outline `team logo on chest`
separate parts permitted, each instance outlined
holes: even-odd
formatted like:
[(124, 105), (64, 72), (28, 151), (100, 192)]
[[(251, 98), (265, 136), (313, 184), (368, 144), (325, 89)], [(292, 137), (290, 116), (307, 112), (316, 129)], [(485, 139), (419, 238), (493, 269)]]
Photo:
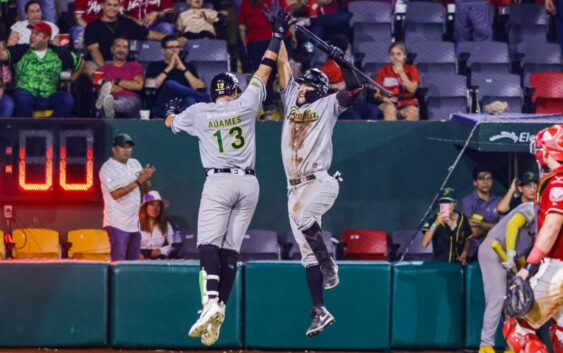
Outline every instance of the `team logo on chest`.
[(315, 112), (309, 109), (306, 109), (306, 110), (302, 112), (298, 112), (298, 110), (296, 106), (292, 106), (290, 110), (289, 114), (287, 118), (290, 121), (296, 123), (306, 123), (316, 121), (320, 119), (320, 116)]

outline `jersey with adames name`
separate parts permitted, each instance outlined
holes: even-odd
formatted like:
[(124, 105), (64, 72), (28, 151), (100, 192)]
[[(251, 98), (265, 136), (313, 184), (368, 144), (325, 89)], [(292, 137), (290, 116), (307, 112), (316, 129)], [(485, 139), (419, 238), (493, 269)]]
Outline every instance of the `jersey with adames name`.
[(506, 242), (506, 228), (511, 219), (517, 214), (524, 216), (526, 223), (519, 229), (518, 236), (516, 240), (516, 252), (518, 256), (526, 255), (533, 244), (533, 237), (536, 232), (536, 222), (535, 211), (533, 202), (527, 202), (521, 204), (506, 215), (488, 232), (487, 237), (498, 241), (503, 244)]
[[(547, 215), (553, 213), (555, 213), (563, 215), (563, 166), (562, 166), (543, 177), (539, 182), (538, 193), (539, 212), (538, 213), (538, 224), (540, 231)], [(557, 239), (547, 257), (563, 260), (563, 226), (559, 232)]]
[(200, 157), (204, 168), (239, 168), (243, 169), (255, 167), (255, 129), (256, 117), (260, 108), (261, 102), (265, 99), (266, 93), (263, 82), (258, 77), (253, 77), (245, 90), (238, 99), (232, 101), (211, 103), (199, 103), (191, 106), (179, 114), (175, 115), (172, 125), (172, 132), (177, 133), (183, 131), (199, 139)]
[(318, 171), (329, 170), (333, 155), (332, 138), (333, 130), (338, 117), (346, 108), (339, 105), (335, 93), (317, 100), (312, 103), (297, 107), (299, 84), (291, 77), (285, 89), (280, 92), (284, 108), (285, 119), (283, 125), (281, 145), (283, 163), (287, 178), (292, 179), (311, 174)]

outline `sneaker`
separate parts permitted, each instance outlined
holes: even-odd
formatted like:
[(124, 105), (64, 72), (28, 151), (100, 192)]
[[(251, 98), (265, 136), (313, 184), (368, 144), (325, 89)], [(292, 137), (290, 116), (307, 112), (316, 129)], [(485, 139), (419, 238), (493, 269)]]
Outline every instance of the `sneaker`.
[(495, 353), (495, 351), (493, 347), (491, 346), (481, 346), (479, 349), (479, 353)]
[(99, 95), (95, 103), (95, 106), (97, 110), (98, 110), (102, 109), (103, 103), (106, 97), (111, 96), (112, 84), (111, 82), (106, 82), (101, 86)]
[(219, 337), (221, 326), (224, 321), (225, 315), (225, 303), (219, 302), (220, 312), (212, 318), (204, 331), (201, 336), (201, 341), (203, 345), (209, 346), (213, 345), (217, 341)]
[(335, 323), (335, 319), (328, 311), (323, 305), (318, 307), (313, 307), (311, 314), (312, 316), (312, 322), (306, 332), (306, 336), (312, 337), (320, 333), (326, 327)]
[(193, 338), (200, 337), (207, 329), (209, 324), (213, 322), (213, 323), (218, 322), (222, 323), (224, 319), (225, 307), (224, 305), (220, 305), (217, 300), (210, 300), (204, 305), (202, 310), (198, 319), (191, 327), (188, 333), (189, 336)]
[(103, 102), (103, 106), (104, 116), (109, 119), (113, 119), (115, 116), (115, 110), (114, 106), (115, 104), (115, 100), (113, 96), (109, 95), (110, 96), (106, 96)]
[(328, 290), (335, 288), (339, 284), (338, 267), (334, 259), (331, 256), (330, 260), (320, 266), (321, 271), (323, 276), (323, 289)]

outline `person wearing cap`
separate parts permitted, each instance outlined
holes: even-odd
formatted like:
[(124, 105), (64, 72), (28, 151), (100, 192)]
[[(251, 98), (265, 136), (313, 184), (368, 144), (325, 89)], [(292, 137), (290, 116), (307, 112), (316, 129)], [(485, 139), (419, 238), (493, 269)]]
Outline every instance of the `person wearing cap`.
[(171, 225), (168, 221), (164, 209), (169, 205), (166, 201), (162, 199), (159, 192), (153, 190), (144, 195), (143, 201), (139, 213), (139, 218), (141, 233), (141, 254), (144, 259), (160, 259), (167, 258), (171, 253), (173, 241), (173, 229)]
[[(478, 258), (483, 280), (486, 306), (484, 314), (479, 353), (495, 353), (493, 348), (497, 329), (502, 312), (504, 300), (506, 294), (507, 270), (516, 269), (515, 260), (528, 255), (532, 247), (536, 231), (536, 215), (533, 203), (530, 201), (522, 203), (511, 211), (496, 224), (488, 233), (486, 238), (478, 248)], [(502, 261), (490, 245), (494, 242), (498, 242), (503, 249), (507, 256), (506, 261)], [(521, 181), (535, 177), (534, 173), (527, 175), (523, 173)]]
[(142, 195), (150, 190), (150, 180), (155, 171), (154, 167), (147, 164), (144, 169), (138, 160), (131, 158), (134, 141), (128, 134), (122, 133), (114, 137), (112, 149), (112, 155), (102, 166), (99, 173), (101, 187), (104, 203), (103, 227), (108, 232), (111, 248), (111, 261), (140, 259), (141, 237), (139, 225), (139, 210), (141, 206)]
[(504, 215), (523, 203), (534, 201), (536, 196), (538, 178), (537, 174), (531, 171), (527, 171), (521, 174), (520, 178), (515, 178), (512, 182), (510, 187), (504, 197), (499, 202), (496, 208), (499, 214)]
[(56, 24), (42, 19), (43, 17), (42, 8), (39, 1), (35, 0), (30, 0), (25, 6), (25, 12), (27, 19), (15, 23), (10, 27), (11, 31), (8, 40), (8, 46), (12, 46), (18, 44), (30, 44), (31, 31), (34, 26), (41, 22), (47, 23), (51, 28), (50, 39), (57, 44), (58, 39), (59, 29)]
[(454, 188), (446, 187), (440, 191), (438, 201), (440, 208), (432, 214), (424, 224), (422, 229), (424, 233), (422, 242), (422, 246), (426, 248), (432, 241), (433, 249), (433, 260), (437, 261), (458, 262), (462, 264), (466, 264), (467, 255), (471, 239), (473, 236), (467, 217), (462, 213), (455, 210), (456, 202), (456, 193)]
[(49, 45), (51, 28), (46, 22), (40, 22), (33, 27), (29, 44), (22, 44), (8, 47), (0, 52), (0, 61), (6, 61), (15, 68), (16, 89), (13, 95), (15, 106), (14, 117), (31, 117), (34, 110), (53, 110), (52, 117), (66, 117), (70, 116), (74, 103), (74, 97), (66, 91), (58, 90), (61, 73), (65, 71), (72, 71), (71, 80), (76, 79), (81, 72), (83, 64), (82, 58), (66, 48)]

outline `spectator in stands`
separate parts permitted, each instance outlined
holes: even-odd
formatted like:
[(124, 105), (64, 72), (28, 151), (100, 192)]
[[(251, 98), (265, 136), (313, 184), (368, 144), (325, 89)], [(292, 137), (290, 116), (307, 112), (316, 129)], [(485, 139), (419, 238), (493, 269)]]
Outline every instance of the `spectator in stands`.
[(207, 8), (203, 8), (204, 4), (204, 0), (187, 0), (187, 2), (190, 7), (189, 9), (181, 13), (177, 21), (176, 26), (177, 30), (181, 33), (188, 39), (215, 38), (216, 36), (214, 25), (219, 19), (220, 15), (226, 16), (228, 14), (224, 11), (220, 12)]
[(409, 121), (415, 121), (419, 119), (419, 114), (418, 101), (414, 96), (420, 82), (418, 71), (415, 65), (406, 64), (407, 52), (405, 45), (401, 42), (394, 42), (389, 49), (389, 55), (391, 63), (381, 66), (376, 74), (375, 81), (393, 93), (393, 96), (389, 98), (382, 96), (377, 90), (375, 94), (376, 100), (382, 102), (378, 105), (384, 116), (384, 120), (391, 121), (395, 121), (399, 117)]
[(76, 25), (71, 28), (71, 37), (74, 44), (78, 43), (82, 46), (84, 42), (84, 32), (87, 25), (101, 18), (102, 16), (102, 8), (103, 0), (76, 0), (74, 4), (74, 17)]
[(500, 201), (499, 197), (492, 194), (491, 190), (493, 183), (493, 177), (490, 169), (483, 166), (476, 166), (473, 171), (473, 184), (476, 190), (463, 198), (461, 202), (461, 207), (462, 211), (468, 219), (474, 236), (468, 255), (468, 260), (473, 262), (476, 258), (478, 248), (485, 238), (488, 232), (499, 220), (500, 216), (497, 210), (497, 206)]
[(559, 43), (561, 48), (561, 52), (563, 53), (563, 0), (545, 0), (546, 10), (551, 14), (555, 16), (556, 28), (556, 32)]
[(492, 17), (495, 13), (491, 11), (491, 6), (488, 0), (455, 0), (456, 10), (454, 24), (454, 35), (457, 42), (470, 41), (484, 41), (492, 39)]
[(153, 30), (169, 35), (175, 32), (172, 24), (164, 20), (167, 14), (173, 14), (174, 10), (172, 0), (124, 0), (124, 14), (135, 20), (139, 24)]
[(138, 160), (131, 158), (134, 142), (128, 134), (122, 133), (115, 136), (112, 145), (112, 156), (102, 166), (99, 173), (102, 194), (104, 202), (103, 228), (108, 232), (111, 248), (111, 261), (130, 260), (136, 260), (140, 258), (141, 238), (139, 226), (139, 212), (142, 194), (147, 193), (150, 189), (150, 180), (155, 171), (155, 167), (148, 165), (143, 169)]
[(538, 183), (537, 185), (538, 179), (537, 174), (531, 171), (523, 172), (520, 178), (514, 178), (509, 189), (503, 198), (499, 202), (496, 208), (499, 214), (504, 215), (523, 203), (535, 201)]
[(96, 109), (103, 109), (104, 116), (107, 118), (114, 118), (116, 114), (120, 117), (128, 117), (126, 118), (138, 117), (141, 106), (140, 90), (142, 91), (144, 84), (143, 69), (140, 63), (133, 61), (126, 61), (129, 54), (129, 43), (128, 39), (121, 37), (116, 37), (110, 50), (113, 56), (112, 62), (97, 69), (103, 73), (105, 82), (100, 89), (100, 94), (96, 103)]
[[(246, 50), (253, 71), (257, 71), (264, 53), (267, 49), (272, 37), (272, 33), (270, 24), (264, 13), (265, 6), (271, 7), (273, 0), (242, 0), (238, 18), (240, 38)], [(273, 83), (277, 71), (274, 68), (266, 84), (267, 96), (263, 104), (264, 115), (261, 118), (268, 119), (275, 109)], [(280, 0), (280, 7), (286, 10), (287, 6), (285, 0)], [(286, 42), (286, 48), (291, 48), (290, 42)], [(288, 33), (286, 39), (291, 35)]]
[(51, 28), (51, 39), (55, 45), (58, 41), (57, 37), (59, 33), (59, 28), (54, 23), (47, 21), (42, 21), (43, 15), (39, 1), (35, 0), (30, 0), (25, 6), (25, 12), (27, 16), (27, 20), (22, 20), (17, 22), (12, 25), (10, 34), (8, 38), (8, 46), (12, 46), (18, 44), (30, 44), (31, 28), (41, 22), (47, 23)]
[(167, 218), (164, 210), (168, 205), (161, 197), (160, 193), (153, 190), (144, 195), (143, 202), (140, 209), (139, 216), (139, 220), (141, 232), (141, 256), (145, 259), (163, 259), (169, 256), (172, 250), (173, 238), (173, 229)]
[(72, 81), (80, 74), (83, 64), (81, 57), (70, 51), (66, 48), (49, 45), (51, 34), (51, 26), (44, 22), (40, 22), (33, 27), (29, 45), (18, 45), (7, 48), (0, 52), (0, 61), (8, 61), (11, 66), (15, 68), (16, 90), (13, 95), (16, 117), (32, 117), (32, 110), (53, 110), (52, 117), (68, 117), (72, 111), (74, 100), (70, 93), (58, 90), (61, 72), (69, 70), (73, 72), (71, 77)]
[(100, 19), (88, 24), (85, 30), (84, 39), (88, 52), (87, 59), (92, 61), (87, 69), (88, 73), (95, 71), (96, 67), (103, 66), (106, 62), (112, 60), (111, 48), (115, 38), (120, 37), (139, 40), (151, 39), (160, 41), (165, 36), (163, 33), (147, 29), (147, 28), (138, 24), (133, 20), (119, 15), (120, 7), (120, 0), (104, 0), (102, 5), (103, 15)]
[[(347, 120), (354, 120), (359, 119), (374, 120), (378, 119), (378, 111), (377, 107), (362, 100), (358, 100), (355, 104), (340, 115), (338, 119)], [(331, 93), (345, 88), (345, 84), (341, 69), (337, 63), (328, 57), (327, 60), (319, 69), (326, 74), (329, 79), (330, 88), (329, 93)], [(353, 59), (350, 48), (350, 44), (345, 35), (337, 35), (331, 39), (330, 44), (335, 46), (342, 50), (346, 59), (352, 63)]]
[(421, 244), (426, 248), (432, 241), (433, 249), (433, 259), (439, 261), (458, 262), (464, 265), (466, 262), (472, 236), (472, 231), (466, 216), (462, 213), (455, 210), (456, 202), (456, 194), (453, 188), (446, 187), (440, 191), (440, 195), (438, 201), (440, 209), (432, 214), (423, 226), (424, 237)]
[(180, 59), (179, 55), (181, 47), (176, 36), (167, 36), (161, 42), (162, 51), (164, 60), (157, 62), (151, 62), (147, 69), (146, 75), (147, 81), (150, 79), (154, 80), (154, 85), (157, 90), (155, 103), (152, 110), (153, 116), (157, 117), (164, 118), (166, 114), (166, 104), (172, 99), (178, 98), (182, 100), (182, 106), (184, 109), (197, 102), (206, 102), (210, 99), (207, 94), (197, 91), (199, 89), (205, 89), (205, 84), (197, 76), (196, 68), (189, 63), (185, 63)]
[[(46, 21), (53, 23), (57, 23), (57, 16), (55, 4), (55, 0), (39, 0), (39, 4), (42, 11), (42, 18)], [(27, 4), (30, 2), (35, 2), (32, 0), (17, 0), (18, 11), (22, 20), (29, 16), (28, 11)]]

